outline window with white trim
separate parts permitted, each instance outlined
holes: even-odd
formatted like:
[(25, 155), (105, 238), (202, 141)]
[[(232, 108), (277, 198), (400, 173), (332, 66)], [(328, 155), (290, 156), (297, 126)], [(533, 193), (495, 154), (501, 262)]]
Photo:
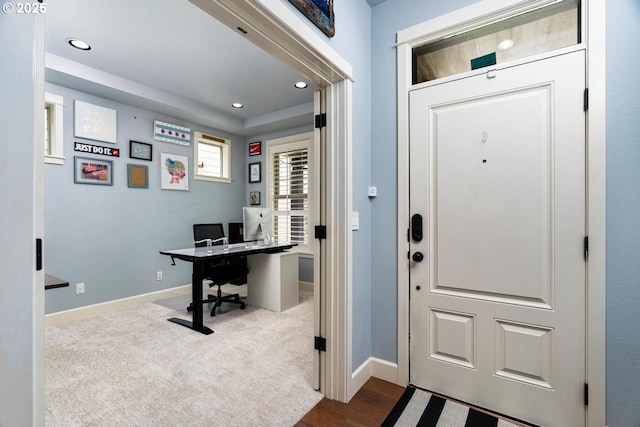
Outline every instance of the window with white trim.
[(45, 121), (44, 125), (45, 129), (44, 138), (44, 157), (45, 163), (57, 164), (64, 165), (64, 159), (63, 118), (63, 96), (53, 94), (45, 92), (45, 98), (44, 113)]
[(231, 140), (198, 132), (194, 132), (194, 179), (231, 183)]
[(268, 206), (274, 210), (274, 242), (296, 242), (301, 250), (309, 250), (309, 238), (311, 203), (312, 202), (310, 181), (311, 173), (310, 149), (311, 137), (301, 140), (299, 136), (267, 141), (268, 185)]

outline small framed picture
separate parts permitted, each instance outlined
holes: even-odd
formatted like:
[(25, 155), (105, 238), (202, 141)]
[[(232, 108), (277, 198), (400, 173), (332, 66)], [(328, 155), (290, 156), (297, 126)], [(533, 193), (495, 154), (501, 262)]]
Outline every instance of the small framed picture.
[(135, 159), (150, 161), (152, 160), (152, 145), (146, 143), (130, 140), (129, 148), (130, 158)]
[(252, 191), (249, 193), (250, 197), (250, 205), (260, 205), (260, 192), (258, 191)]
[(249, 143), (249, 155), (252, 156), (260, 155), (261, 153), (261, 142), (259, 141), (255, 142), (253, 142)]
[(249, 183), (260, 183), (261, 181), (261, 165), (260, 161), (255, 163), (250, 163), (249, 166)]
[(99, 159), (74, 156), (74, 183), (81, 184), (109, 185), (113, 185), (113, 161)]
[(127, 164), (128, 188), (148, 188), (148, 166), (145, 165)]

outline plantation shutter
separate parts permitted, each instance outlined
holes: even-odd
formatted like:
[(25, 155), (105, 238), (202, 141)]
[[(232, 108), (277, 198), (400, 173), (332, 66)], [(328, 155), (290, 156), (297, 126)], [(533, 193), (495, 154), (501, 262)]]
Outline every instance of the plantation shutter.
[(279, 243), (290, 242), (308, 246), (309, 214), (309, 181), (308, 158), (308, 148), (299, 149), (275, 153), (271, 156), (271, 186), (270, 190), (272, 205), (274, 212), (274, 240)]

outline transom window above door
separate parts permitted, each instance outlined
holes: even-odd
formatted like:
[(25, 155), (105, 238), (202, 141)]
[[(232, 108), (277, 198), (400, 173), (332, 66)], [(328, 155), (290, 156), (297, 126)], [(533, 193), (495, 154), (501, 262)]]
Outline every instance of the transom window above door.
[(474, 28), (439, 41), (414, 48), (412, 65), (413, 71), (413, 85), (470, 71), (476, 69), (523, 58), (579, 44), (581, 31), (579, 0), (565, 0), (542, 8), (507, 19)]

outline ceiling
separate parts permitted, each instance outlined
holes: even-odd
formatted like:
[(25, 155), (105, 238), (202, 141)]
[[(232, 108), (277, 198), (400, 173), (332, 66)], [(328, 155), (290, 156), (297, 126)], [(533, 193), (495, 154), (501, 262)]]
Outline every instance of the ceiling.
[[(58, 0), (47, 2), (46, 27), (46, 81), (116, 101), (235, 134), (248, 137), (311, 124), (313, 117), (313, 100), (314, 84), (244, 39), (241, 33), (225, 26), (190, 2), (171, 0)], [(67, 42), (67, 38), (79, 38), (92, 45), (90, 52), (73, 49)], [(293, 83), (301, 80), (308, 82), (309, 88), (302, 90), (293, 88)], [(242, 102), (245, 108), (235, 109), (230, 106), (234, 102)]]

